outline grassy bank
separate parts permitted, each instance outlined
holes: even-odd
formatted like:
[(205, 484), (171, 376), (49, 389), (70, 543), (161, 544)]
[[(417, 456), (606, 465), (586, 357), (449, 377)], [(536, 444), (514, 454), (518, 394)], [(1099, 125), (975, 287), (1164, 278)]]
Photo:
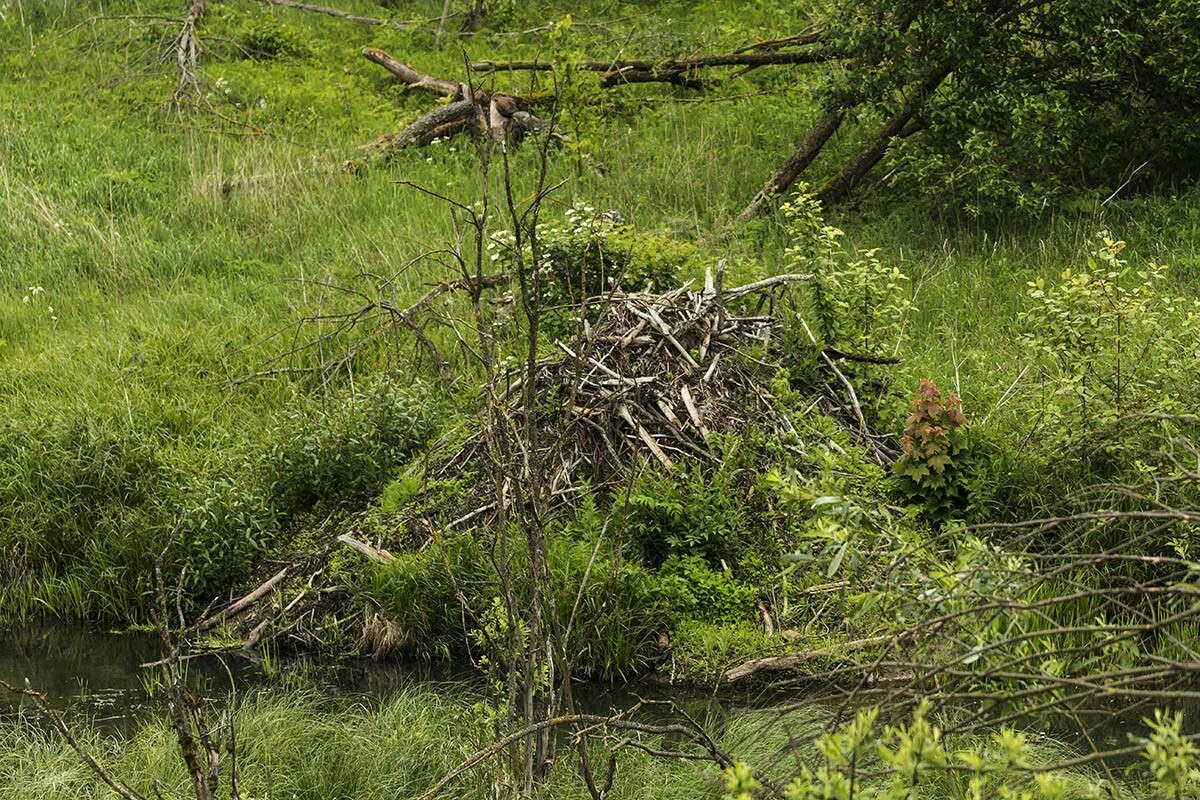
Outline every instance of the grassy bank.
[[(362, 46), (382, 46), (437, 74), (459, 75), (462, 53), (425, 31), (366, 26), (243, 0), (212, 1), (205, 16), (204, 94), (199, 108), (172, 109), (171, 29), (155, 16), (175, 13), (174, 3), (81, 4), (43, 0), (3, 14), (0, 98), (0, 510), (0, 620), (46, 614), (124, 624), (147, 621), (154, 560), (168, 543), (198, 606), (253, 585), (279, 561), (315, 550), (347, 515), (398, 551), (409, 548), (395, 516), (409, 511), (423, 448), (439, 433), (460, 430), (480, 408), (478, 365), (458, 351), (444, 382), (404, 336), (331, 376), (313, 371), (330, 353), (294, 347), (321, 328), (293, 331), (297, 319), (348, 310), (379, 291), (403, 306), (449, 275), (445, 266), (419, 256), (454, 240), (444, 204), (399, 182), (405, 180), (472, 202), (480, 195), (479, 159), (465, 140), (455, 138), (353, 171), (343, 168), (362, 144), (398, 128), (431, 106), (358, 55)], [(605, 590), (621, 604), (595, 603), (588, 670), (608, 678), (659, 667), (706, 680), (744, 657), (885, 634), (913, 585), (930, 586), (1049, 545), (1008, 536), (963, 536), (952, 522), (986, 524), (1059, 513), (1097, 483), (1186, 486), (1179, 465), (1158, 457), (1194, 423), (1176, 421), (1196, 397), (1195, 298), (1200, 277), (1200, 196), (1188, 187), (1104, 203), (1100, 192), (1039, 214), (975, 216), (882, 193), (855, 208), (773, 215), (741, 227), (731, 220), (814, 106), (810, 83), (765, 68), (711, 97), (654, 85), (606, 93), (581, 81), (561, 120), (569, 139), (551, 158), (546, 222), (578, 246), (566, 212), (578, 203), (619, 211), (630, 227), (612, 235), (679, 281), (724, 258), (738, 283), (791, 269), (819, 274), (784, 325), (788, 349), (760, 382), (777, 391), (798, 433), (789, 450), (751, 430), (727, 440), (723, 469), (641, 474), (624, 502), (608, 497), (554, 529), (553, 565), (567, 597), (599, 556), (614, 577)], [(728, 48), (809, 22), (804, 6), (595, 3), (573, 7), (571, 21), (556, 4), (507, 5), (482, 33), (461, 40), (476, 60), (593, 53), (620, 39), (629, 51), (659, 54)], [(464, 655), (488, 624), (465, 620), (444, 565), (475, 573), (462, 595), (478, 610), (496, 600), (495, 576), (473, 530), (378, 567), (340, 553), (330, 569), (353, 591), (351, 603), (402, 622), (401, 648), (427, 656)], [(816, 359), (798, 325), (804, 315), (827, 345), (895, 354), (900, 364), (852, 368), (871, 427), (898, 444), (923, 378), (963, 400), (962, 458), (948, 484), (904, 478), (871, 462), (837, 421), (810, 410)], [(1190, 532), (1121, 530), (1138, 557), (1189, 558)], [(926, 557), (907, 584), (890, 582), (880, 559), (912, 549)], [(800, 638), (788, 646), (761, 627), (760, 601)], [(1093, 621), (1104, 602), (1076, 604), (1062, 624)], [(535, 153), (528, 147), (512, 157), (521, 182), (534, 170)], [(1115, 534), (1089, 532), (1071, 546), (1109, 546)], [(436, 19), (440, 2), (414, 4), (413, 18)], [(619, 522), (620, 546), (605, 540), (604, 514)], [(440, 487), (460, 498), (475, 490), (463, 483)], [(1141, 423), (1112, 431), (1132, 413)], [(391, 13), (365, 1), (361, 13)]]
[[(296, 690), (257, 692), (240, 701), (236, 717), (241, 791), (244, 798), (284, 797), (299, 800), (418, 798), (446, 774), (493, 741), (474, 698), (455, 687), (426, 687), (402, 690), (380, 705), (358, 705)], [(1070, 759), (1073, 751), (1047, 737), (1031, 734), (1022, 738), (961, 740), (951, 763), (978, 765), (974, 770), (943, 771), (931, 761), (919, 768), (919, 796), (934, 799), (982, 796), (1018, 796), (1037, 787), (1058, 800), (1161, 797), (1165, 784), (1151, 784), (1148, 770), (1136, 762), (1121, 779), (1099, 765), (1036, 773), (1036, 769)], [(734, 712), (702, 718), (723, 748), (744, 763), (764, 765), (763, 777), (775, 775), (786, 785), (799, 757), (819, 780), (848, 768), (836, 753), (853, 737), (854, 726), (780, 758), (784, 748), (817, 734), (826, 711), (815, 707), (789, 712)], [(679, 746), (671, 737), (630, 732), (606, 738), (593, 728), (592, 756), (598, 766), (608, 763), (607, 754), (623, 735), (629, 738), (618, 750), (611, 796), (626, 798), (734, 799), (749, 783), (709, 762), (655, 758), (642, 749), (661, 750)], [(63, 800), (107, 791), (62, 739), (34, 726), (0, 722), (0, 790), (11, 800)], [(165, 722), (149, 722), (125, 738), (80, 730), (81, 744), (110, 772), (141, 792), (184, 798), (189, 788), (172, 732)], [(440, 796), (465, 799), (497, 796), (505, 780), (502, 757), (484, 761), (448, 785)], [(878, 760), (871, 747), (860, 754), (858, 791), (883, 792), (910, 779), (898, 761)], [(589, 797), (574, 764), (574, 749), (564, 735), (562, 757), (541, 797), (567, 799)], [(906, 751), (894, 728), (883, 741), (897, 753)], [(920, 727), (906, 730), (921, 743)], [(790, 797), (809, 797), (796, 787)], [(1021, 764), (1004, 762), (1014, 756)]]

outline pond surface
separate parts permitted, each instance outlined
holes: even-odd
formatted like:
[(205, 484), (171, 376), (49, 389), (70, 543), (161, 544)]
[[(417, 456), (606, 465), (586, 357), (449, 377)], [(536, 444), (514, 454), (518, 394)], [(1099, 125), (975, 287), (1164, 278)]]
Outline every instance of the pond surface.
[[(53, 623), (24, 626), (0, 631), (0, 679), (18, 687), (25, 684), (44, 694), (54, 709), (89, 719), (100, 728), (119, 731), (131, 729), (139, 720), (162, 712), (162, 703), (151, 698), (147, 683), (154, 680), (158, 671), (148, 666), (162, 657), (163, 646), (157, 634), (101, 631), (78, 625)], [(332, 695), (346, 694), (383, 698), (416, 681), (465, 681), (471, 676), (414, 664), (378, 664), (363, 660), (314, 665), (312, 661), (298, 660), (275, 665), (268, 672), (261, 663), (239, 653), (192, 656), (185, 661), (188, 683), (213, 698), (228, 694), (232, 684), (240, 690), (277, 683), (296, 675)], [(0, 694), (0, 718), (26, 712), (33, 706), (30, 700)]]
[[(41, 623), (0, 630), (0, 679), (15, 686), (28, 685), (46, 696), (51, 706), (74, 719), (86, 719), (104, 731), (131, 732), (139, 722), (163, 712), (162, 700), (151, 697), (147, 684), (155, 679), (158, 671), (145, 667), (163, 656), (162, 642), (155, 633), (108, 632), (66, 623)], [(472, 670), (417, 662), (375, 662), (368, 659), (345, 659), (330, 663), (297, 658), (268, 666), (237, 653), (192, 656), (185, 661), (188, 683), (213, 699), (229, 694), (231, 682), (240, 691), (260, 687), (298, 684), (317, 689), (334, 698), (382, 700), (413, 684), (435, 685), (439, 691), (465, 694), (484, 687), (480, 676)], [(632, 705), (638, 698), (675, 700), (696, 713), (722, 714), (725, 706), (707, 695), (679, 691), (663, 685), (640, 683), (621, 687), (582, 685), (576, 689), (576, 701), (584, 712), (603, 713)], [(31, 700), (0, 693), (0, 718), (36, 714)]]

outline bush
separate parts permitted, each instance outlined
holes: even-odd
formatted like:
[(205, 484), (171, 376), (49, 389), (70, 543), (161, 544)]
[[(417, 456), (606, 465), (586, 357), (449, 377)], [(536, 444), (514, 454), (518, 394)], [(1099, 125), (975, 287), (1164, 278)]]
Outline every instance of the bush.
[(736, 579), (726, 571), (713, 569), (700, 556), (672, 556), (658, 570), (659, 592), (674, 613), (685, 618), (711, 623), (734, 624), (749, 620), (753, 615), (756, 590)]
[(901, 439), (902, 453), (893, 468), (901, 483), (902, 491), (909, 500), (921, 506), (934, 518), (943, 518), (963, 509), (967, 502), (967, 469), (969, 458), (966, 421), (960, 398), (952, 392), (944, 399), (936, 384), (927, 379), (922, 379)]
[(434, 432), (434, 416), (431, 401), (422, 393), (402, 390), (383, 376), (358, 387), (356, 391), (306, 414), (295, 414), (271, 436), (273, 442), (267, 461), (267, 484), (285, 522), (306, 514), (327, 512), (374, 497), (399, 468)]
[(233, 474), (199, 481), (184, 490), (178, 525), (178, 553), (187, 570), (187, 586), (193, 597), (204, 598), (215, 596), (250, 578), (255, 565), (276, 543), (281, 529), (264, 488), (245, 474)]
[[(627, 291), (662, 290), (678, 285), (680, 274), (698, 269), (702, 257), (696, 247), (669, 237), (641, 231), (626, 222), (614, 211), (597, 212), (589, 206), (575, 205), (565, 211), (565, 224), (540, 226), (538, 231), (541, 250), (542, 304), (551, 313), (544, 319), (552, 335), (565, 335), (574, 331), (572, 317), (578, 315), (578, 307), (587, 299), (619, 288)], [(510, 269), (515, 266), (514, 241), (510, 234), (500, 234), (489, 246), (494, 252), (492, 258)], [(532, 254), (526, 245), (525, 259), (528, 264)]]
[(35, 576), (49, 585), (68, 575), (85, 587), (87, 613), (99, 614), (140, 608), (153, 560), (162, 547), (170, 525), (168, 507), (175, 491), (176, 471), (162, 456), (151, 434), (132, 429), (121, 421), (82, 416), (60, 423), (7, 423), (0, 433), (0, 511), (0, 552), (5, 553), (0, 579), (15, 583)]
[(308, 49), (293, 30), (268, 17), (256, 17), (246, 23), (238, 30), (235, 39), (243, 54), (248, 58), (256, 60), (272, 60), (285, 57), (300, 57), (308, 54)]

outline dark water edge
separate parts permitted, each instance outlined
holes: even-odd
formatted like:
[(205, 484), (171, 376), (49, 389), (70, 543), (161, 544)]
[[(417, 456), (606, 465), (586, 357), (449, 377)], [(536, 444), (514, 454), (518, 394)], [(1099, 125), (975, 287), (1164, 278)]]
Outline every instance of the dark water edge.
[[(162, 642), (154, 633), (105, 631), (73, 623), (40, 622), (0, 631), (0, 680), (16, 686), (28, 685), (46, 696), (49, 705), (71, 720), (90, 724), (107, 733), (130, 734), (139, 724), (164, 713), (163, 700), (150, 692), (158, 670), (148, 666), (162, 657)], [(416, 661), (376, 662), (365, 658), (260, 660), (240, 652), (197, 654), (185, 660), (188, 684), (205, 698), (222, 701), (234, 691), (302, 689), (321, 693), (332, 702), (382, 702), (406, 688), (418, 687), (469, 699), (486, 688), (480, 674), (468, 666)], [(742, 703), (651, 682), (639, 682), (618, 686), (583, 684), (574, 691), (580, 711), (602, 713), (630, 707), (640, 699), (671, 700), (702, 716), (721, 717)], [(39, 717), (32, 701), (0, 692), (0, 720), (20, 718), (35, 720)]]
[[(164, 714), (163, 698), (150, 691), (157, 670), (142, 666), (160, 659), (163, 647), (156, 634), (141, 632), (110, 632), (74, 624), (46, 622), (0, 630), (0, 680), (19, 686), (27, 681), (73, 724), (88, 724), (107, 734), (130, 735), (140, 725)], [(482, 676), (468, 666), (410, 661), (378, 663), (365, 658), (258, 660), (237, 652), (225, 654), (201, 654), (186, 661), (188, 683), (206, 698), (221, 703), (234, 691), (269, 690), (317, 692), (335, 706), (346, 703), (382, 703), (405, 689), (416, 688), (472, 702), (486, 689)], [(602, 714), (631, 707), (640, 700), (667, 700), (719, 728), (725, 720), (747, 709), (767, 710), (794, 703), (810, 703), (814, 718), (825, 718), (838, 703), (818, 686), (795, 686), (788, 690), (752, 696), (719, 696), (661, 683), (637, 681), (622, 685), (580, 684), (573, 690), (579, 711)], [(1096, 697), (1069, 718), (1030, 720), (1016, 726), (1032, 733), (1049, 736), (1080, 751), (1119, 749), (1147, 731), (1142, 719), (1153, 714), (1151, 705), (1131, 704), (1124, 697)], [(40, 726), (47, 723), (30, 700), (0, 692), (0, 721), (21, 719)], [(1165, 704), (1169, 709), (1185, 711), (1187, 730), (1194, 730), (1200, 715), (1200, 703)], [(1103, 760), (1117, 770), (1141, 760), (1139, 756)], [(642, 716), (652, 718), (667, 712), (651, 705)], [(1085, 737), (1080, 728), (1091, 728)]]
[[(77, 720), (84, 720), (108, 732), (130, 732), (142, 721), (162, 713), (162, 702), (151, 691), (158, 672), (151, 665), (163, 656), (162, 642), (155, 633), (101, 631), (84, 625), (55, 622), (42, 622), (0, 631), (0, 679), (16, 686), (27, 685), (45, 695), (51, 707)], [(223, 700), (234, 691), (290, 687), (321, 691), (331, 698), (384, 699), (407, 686), (432, 683), (468, 695), (475, 680), (470, 673), (444, 666), (421, 663), (379, 663), (356, 659), (320, 662), (307, 659), (264, 661), (239, 652), (195, 654), (184, 661), (189, 686), (208, 699)], [(33, 702), (0, 693), (0, 719), (32, 715)]]

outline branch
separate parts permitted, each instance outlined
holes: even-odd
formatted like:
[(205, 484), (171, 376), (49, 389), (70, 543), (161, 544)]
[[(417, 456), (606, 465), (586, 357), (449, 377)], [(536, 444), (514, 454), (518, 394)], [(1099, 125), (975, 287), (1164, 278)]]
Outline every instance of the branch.
[(838, 109), (825, 113), (810, 130), (796, 150), (772, 176), (737, 217), (737, 221), (745, 222), (762, 211), (770, 198), (784, 191), (792, 185), (802, 172), (809, 167), (840, 126), (845, 116), (844, 110)]
[[(464, 85), (461, 83), (420, 72), (405, 62), (401, 62), (379, 48), (367, 47), (361, 51), (363, 56), (383, 67), (409, 87), (446, 97), (461, 99), (467, 95)], [(279, 0), (268, 0), (275, 3)]]
[(54, 726), (91, 771), (98, 777), (115, 793), (125, 800), (149, 800), (146, 796), (141, 794), (110, 774), (83, 748), (64, 721), (61, 715), (51, 708), (44, 694), (28, 688), (17, 688), (0, 679), (0, 688), (15, 694), (31, 698), (37, 706), (51, 721)]
[(360, 24), (375, 26), (385, 26), (405, 30), (414, 29), (414, 25), (375, 18), (356, 15), (339, 9), (302, 2), (295, 0), (263, 0), (263, 2), (273, 5), (322, 14)]
[[(823, 50), (809, 51), (757, 52), (738, 52), (688, 57), (680, 59), (633, 59), (589, 60), (571, 64), (576, 68), (591, 72), (612, 73), (628, 70), (641, 70), (663, 74), (699, 68), (726, 66), (756, 66), (821, 63), (845, 57), (839, 51)], [(471, 65), (472, 70), (482, 74), (510, 71), (553, 71), (558, 69), (553, 62), (535, 60), (502, 62), (488, 61), (476, 62)]]
[(196, 88), (199, 95), (197, 79), (199, 43), (196, 28), (203, 14), (204, 8), (204, 0), (192, 0), (181, 24), (180, 34), (176, 41), (176, 60), (179, 71), (179, 77), (172, 97), (177, 107), (188, 88)]

